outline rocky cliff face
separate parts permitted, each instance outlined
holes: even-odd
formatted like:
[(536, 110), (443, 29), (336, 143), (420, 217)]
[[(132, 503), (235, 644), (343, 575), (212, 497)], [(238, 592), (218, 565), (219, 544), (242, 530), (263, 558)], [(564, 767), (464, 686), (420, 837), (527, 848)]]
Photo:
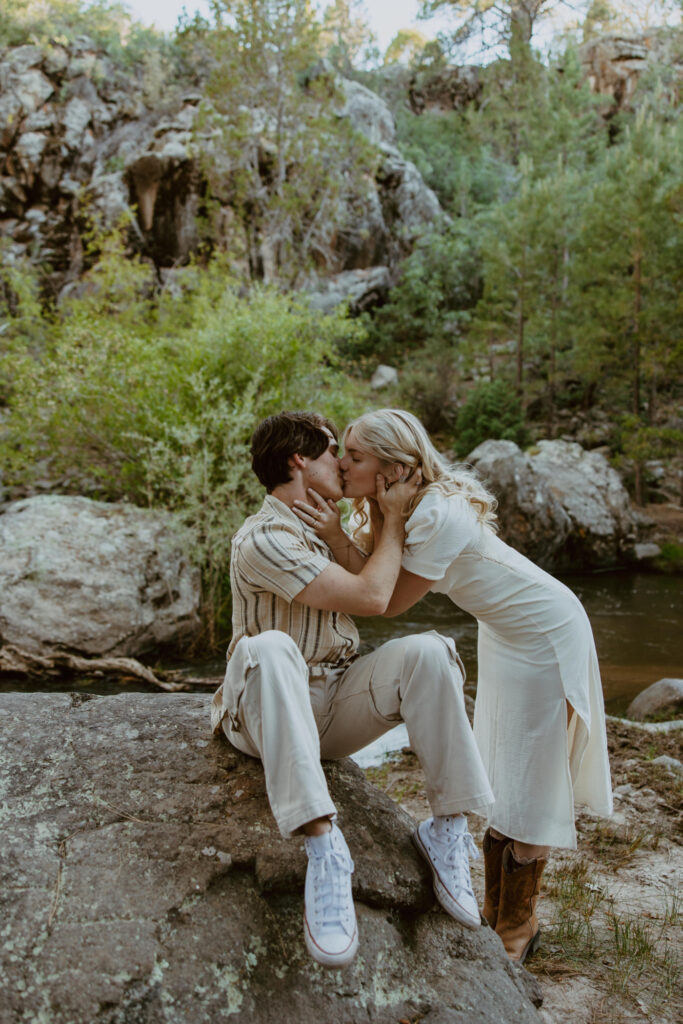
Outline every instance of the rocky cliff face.
[[(106, 228), (134, 208), (132, 243), (161, 269), (183, 263), (198, 245), (197, 215), (205, 211), (206, 185), (196, 151), (202, 140), (195, 131), (201, 91), (171, 92), (163, 100), (146, 100), (142, 71), (120, 68), (84, 36), (65, 46), (22, 46), (7, 51), (0, 62), (0, 131), (2, 142), (0, 173), (0, 235), (4, 240), (6, 261), (28, 255), (47, 267), (53, 293), (77, 278), (84, 268), (84, 236), (90, 215)], [(396, 146), (394, 121), (388, 107), (379, 97), (358, 83), (341, 81), (344, 103), (340, 113), (379, 150), (377, 173), (364, 196), (350, 197), (356, 212), (351, 229), (338, 234), (329, 266), (322, 269), (325, 276), (377, 266), (393, 266), (409, 249), (414, 236), (442, 215), (437, 198), (425, 185), (415, 166), (402, 158)], [(213, 196), (223, 209), (225, 230), (230, 228), (228, 167), (224, 195)], [(265, 268), (269, 240), (263, 239)]]
[[(584, 75), (594, 93), (605, 98), (600, 112), (607, 118), (631, 108), (638, 83), (644, 76), (658, 68), (664, 70), (664, 87), (672, 98), (680, 97), (683, 74), (680, 33), (666, 29), (653, 29), (636, 38), (615, 35), (605, 35), (591, 40), (579, 47), (579, 58)], [(435, 71), (411, 73), (407, 72), (402, 76), (401, 85), (407, 93), (412, 111), (418, 115), (426, 110), (438, 111), (461, 110), (480, 99), (484, 83), (482, 68), (476, 65), (446, 66)]]
[(593, 92), (605, 98), (605, 103), (601, 110), (604, 116), (612, 116), (620, 111), (630, 108), (639, 82), (643, 76), (660, 68), (666, 72), (663, 86), (672, 99), (680, 98), (683, 75), (683, 55), (680, 48), (680, 34), (664, 29), (654, 29), (637, 38), (631, 38), (615, 35), (607, 35), (589, 41), (580, 48), (579, 55), (583, 69)]
[[(106, 228), (133, 209), (131, 243), (161, 270), (183, 263), (199, 245), (197, 217), (206, 212), (207, 186), (197, 155), (197, 117), (203, 94), (198, 89), (174, 89), (150, 99), (143, 68), (124, 68), (98, 49), (88, 37), (79, 37), (67, 45), (23, 46), (7, 50), (0, 58), (0, 232), (6, 262), (26, 255), (41, 262), (49, 291), (55, 294), (82, 274), (86, 260), (84, 242), (91, 217)], [(394, 267), (409, 250), (415, 236), (443, 215), (436, 197), (425, 185), (418, 171), (397, 149), (393, 116), (384, 101), (360, 83), (342, 80), (344, 103), (340, 113), (378, 150), (377, 170), (364, 195), (349, 197), (353, 212), (350, 225), (337, 233), (327, 266), (320, 268), (323, 293), (338, 290), (363, 306), (378, 299), (374, 293), (366, 301), (364, 273), (370, 268), (383, 268), (390, 283)], [(679, 89), (683, 68), (669, 34), (654, 32), (639, 40), (605, 36), (583, 46), (580, 57), (593, 90), (606, 96), (605, 116), (629, 106), (639, 78), (656, 64), (669, 67), (669, 89)], [(403, 71), (395, 84), (417, 114), (427, 109), (461, 109), (478, 99), (482, 87), (481, 69), (468, 65), (415, 76)], [(225, 186), (214, 198), (221, 210), (216, 244), (225, 245), (232, 224), (228, 167)], [(263, 265), (268, 275), (268, 238), (263, 238)], [(336, 284), (337, 274), (353, 274)], [(264, 153), (270, 142), (263, 134)]]

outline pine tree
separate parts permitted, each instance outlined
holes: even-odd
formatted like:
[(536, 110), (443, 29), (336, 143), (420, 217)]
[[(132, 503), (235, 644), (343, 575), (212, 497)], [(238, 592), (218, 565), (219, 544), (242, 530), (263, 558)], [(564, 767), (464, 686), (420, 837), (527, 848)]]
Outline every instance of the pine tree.
[(351, 75), (359, 64), (366, 64), (378, 58), (376, 40), (365, 15), (362, 0), (334, 0), (326, 6), (323, 14), (321, 39), (325, 54), (335, 68), (345, 75)]
[(486, 228), (481, 243), (485, 284), (483, 296), (475, 313), (474, 337), (486, 338), (489, 347), (509, 343), (514, 349), (514, 383), (520, 399), (524, 400), (524, 373), (527, 324), (534, 307), (542, 241), (539, 235), (537, 213), (533, 190), (531, 162), (523, 157), (521, 164), (521, 184), (517, 196), (507, 203), (495, 206), (485, 219)]
[(508, 47), (513, 62), (526, 51), (529, 51), (533, 32), (540, 19), (553, 8), (557, 6), (557, 0), (422, 0), (422, 11), (427, 16), (444, 7), (453, 9), (458, 20), (454, 36), (454, 43), (463, 43), (477, 37), (484, 47), (505, 43)]
[[(606, 397), (631, 415), (629, 432), (636, 436), (641, 425), (654, 425), (658, 388), (668, 380), (683, 352), (680, 297), (683, 283), (683, 244), (681, 240), (681, 193), (683, 177), (683, 135), (680, 124), (663, 125), (644, 107), (625, 131), (621, 143), (611, 149), (584, 212), (575, 309), (580, 316), (578, 338), (581, 371), (598, 381)], [(638, 500), (643, 499), (638, 467), (635, 484)]]

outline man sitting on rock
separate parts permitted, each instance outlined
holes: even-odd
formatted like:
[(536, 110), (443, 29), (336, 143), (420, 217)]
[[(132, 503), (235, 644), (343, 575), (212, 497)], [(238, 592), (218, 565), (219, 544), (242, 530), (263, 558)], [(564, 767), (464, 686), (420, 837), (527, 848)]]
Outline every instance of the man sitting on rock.
[(470, 882), (469, 855), (476, 853), (463, 812), (490, 804), (493, 797), (465, 711), (462, 666), (452, 641), (433, 632), (392, 640), (368, 655), (358, 656), (358, 633), (349, 615), (379, 615), (387, 608), (400, 567), (404, 536), (404, 511), (414, 491), (414, 482), (401, 480), (389, 485), (378, 476), (378, 501), (385, 518), (380, 540), (368, 558), (350, 542), (334, 552), (293, 511), (296, 502), (311, 502), (310, 488), (317, 495), (319, 513), (343, 496), (336, 427), (315, 413), (285, 412), (262, 421), (252, 437), (252, 468), (268, 492), (260, 510), (248, 519), (233, 538), (231, 568), (233, 630), (224, 682), (213, 698), (212, 723), (241, 751), (262, 760), (271, 810), (284, 837), (303, 832), (309, 861), (306, 878), (304, 928), (306, 946), (315, 960), (333, 968), (349, 963), (357, 949), (358, 933), (351, 891), (353, 863), (340, 828), (319, 759), (339, 759), (359, 750), (403, 720), (425, 774), (427, 793), (434, 817), (420, 827), (420, 849), (428, 855), (436, 894), (445, 910), (468, 928), (477, 928), (481, 920)]

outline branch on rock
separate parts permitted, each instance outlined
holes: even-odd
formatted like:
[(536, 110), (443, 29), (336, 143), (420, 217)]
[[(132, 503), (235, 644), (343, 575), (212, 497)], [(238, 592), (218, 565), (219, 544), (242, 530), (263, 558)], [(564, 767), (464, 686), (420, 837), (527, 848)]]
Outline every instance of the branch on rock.
[(186, 691), (193, 685), (200, 683), (209, 686), (215, 686), (215, 680), (205, 680), (187, 679), (177, 672), (155, 673), (134, 658), (113, 656), (89, 658), (63, 652), (57, 652), (47, 656), (30, 653), (10, 644), (0, 647), (0, 675), (18, 675), (32, 678), (49, 676), (54, 677), (69, 672), (84, 675), (107, 675), (122, 678), (130, 678), (139, 679), (168, 692)]

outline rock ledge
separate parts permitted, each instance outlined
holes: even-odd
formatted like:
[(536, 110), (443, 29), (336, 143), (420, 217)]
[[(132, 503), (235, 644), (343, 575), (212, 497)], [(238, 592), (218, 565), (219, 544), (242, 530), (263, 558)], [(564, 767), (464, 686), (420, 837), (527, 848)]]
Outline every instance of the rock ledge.
[(354, 884), (361, 934), (360, 954), (344, 971), (325, 971), (310, 961), (304, 949), (301, 922), (305, 857), (301, 842), (280, 839), (268, 810), (260, 764), (209, 735), (207, 699), (200, 695), (130, 695), (84, 699), (74, 694), (5, 694), (0, 696), (3, 748), (0, 775), (4, 855), (2, 861), (2, 1023), (49, 1021), (53, 1024), (211, 1024), (236, 1015), (242, 1023), (310, 1020), (391, 1024), (418, 1016), (429, 1024), (539, 1021), (528, 994), (534, 981), (508, 963), (498, 937), (488, 928), (468, 933), (433, 905), (429, 878), (410, 841), (411, 821), (348, 760), (328, 766), (328, 777), (356, 865)]

